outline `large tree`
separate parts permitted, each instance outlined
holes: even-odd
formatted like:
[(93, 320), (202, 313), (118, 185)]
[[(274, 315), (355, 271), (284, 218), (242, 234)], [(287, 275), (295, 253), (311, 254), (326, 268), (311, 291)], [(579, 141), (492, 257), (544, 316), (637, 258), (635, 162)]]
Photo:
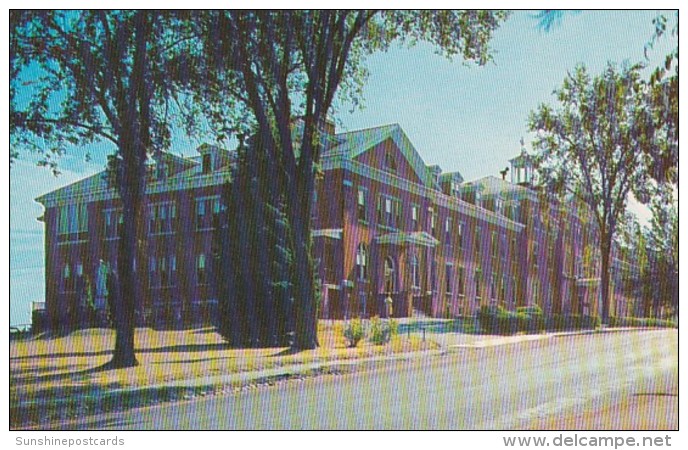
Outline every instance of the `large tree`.
[(123, 208), (123, 225), (118, 258), (120, 289), (113, 308), (116, 339), (113, 356), (107, 367), (129, 367), (137, 364), (134, 349), (135, 310), (141, 299), (141, 285), (133, 271), (135, 258), (142, 241), (146, 172), (146, 161), (151, 152), (163, 150), (170, 142), (169, 102), (175, 91), (175, 85), (169, 77), (170, 66), (185, 44), (184, 23), (171, 14), (152, 11), (26, 11), (12, 10), (10, 17), (10, 119), (12, 158), (17, 157), (17, 149), (32, 149), (43, 155), (43, 163), (57, 169), (56, 157), (70, 147), (97, 142), (110, 143), (116, 154), (113, 163), (115, 185)]
[(248, 151), (246, 145), (240, 145), (237, 151), (237, 159), (232, 171), (232, 181), (225, 186), (223, 198), (227, 208), (220, 216), (215, 238), (216, 249), (211, 284), (217, 289), (219, 296), (219, 316), (216, 321), (218, 331), (231, 346), (267, 346), (288, 345), (289, 339), (293, 334), (293, 307), (291, 289), (292, 258), (288, 243), (288, 222), (283, 212), (281, 191), (271, 191), (268, 179), (275, 172), (271, 167), (272, 163), (264, 152)]
[(542, 104), (530, 115), (529, 128), (537, 134), (533, 145), (538, 151), (537, 161), (544, 186), (566, 195), (573, 195), (586, 203), (592, 211), (600, 234), (601, 266), (602, 321), (607, 324), (610, 308), (609, 284), (612, 244), (631, 192), (646, 194), (649, 176), (648, 159), (659, 152), (664, 143), (665, 135), (659, 132), (657, 119), (647, 104), (651, 89), (641, 76), (641, 65), (619, 67), (609, 64), (600, 76), (591, 76), (584, 66), (579, 66), (567, 76), (561, 88), (554, 92), (558, 102), (555, 107)]
[[(196, 22), (204, 41), (202, 56), (191, 63), (200, 72), (188, 74), (188, 82), (201, 84), (207, 108), (215, 112), (226, 110), (217, 99), (230, 99), (247, 114), (241, 115), (255, 134), (255, 148), (266, 153), (278, 169), (268, 181), (283, 190), (284, 208), (289, 224), (289, 240), (294, 259), (294, 275), (292, 279), (296, 318), (295, 348), (305, 349), (317, 347), (314, 274), (311, 256), (310, 218), (316, 170), (323, 146), (322, 129), (337, 97), (356, 102), (366, 77), (365, 56), (375, 51), (384, 50), (395, 40), (404, 40), (409, 43), (424, 41), (434, 44), (441, 53), (484, 64), (490, 60), (489, 41), (493, 32), (506, 17), (506, 13), (499, 11), (329, 11), (218, 11), (199, 13)], [(224, 123), (223, 114), (211, 114), (211, 120), (218, 118)], [(215, 129), (222, 130), (226, 127), (216, 123)]]

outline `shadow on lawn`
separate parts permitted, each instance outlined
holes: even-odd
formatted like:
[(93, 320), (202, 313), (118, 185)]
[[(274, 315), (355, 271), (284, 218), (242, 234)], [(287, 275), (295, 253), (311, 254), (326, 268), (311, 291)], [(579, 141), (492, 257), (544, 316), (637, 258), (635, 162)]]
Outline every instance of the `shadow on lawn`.
[[(149, 348), (138, 348), (134, 351), (138, 354), (154, 353), (186, 352), (202, 352), (216, 350), (224, 350), (233, 348), (225, 343), (217, 343), (215, 344), (188, 344)], [(112, 350), (103, 350), (101, 351), (63, 352), (57, 353), (47, 353), (15, 357), (11, 357), (10, 360), (14, 360), (41, 359), (71, 357), (88, 357), (112, 355)]]

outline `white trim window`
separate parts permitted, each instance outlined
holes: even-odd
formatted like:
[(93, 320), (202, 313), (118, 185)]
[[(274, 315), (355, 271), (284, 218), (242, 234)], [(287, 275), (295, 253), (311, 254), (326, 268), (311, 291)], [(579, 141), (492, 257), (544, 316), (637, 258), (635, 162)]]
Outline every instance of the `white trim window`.
[(421, 284), (420, 279), (420, 271), (418, 259), (415, 254), (411, 256), (411, 269), (412, 287), (419, 290)]
[(447, 216), (445, 220), (445, 243), (448, 247), (452, 245), (452, 240), (451, 238), (453, 225), (453, 221), (451, 216)]
[(171, 234), (175, 232), (176, 212), (176, 202), (172, 201), (167, 201), (165, 202), (154, 203), (149, 205), (149, 234)]
[(453, 291), (453, 266), (451, 263), (447, 263), (446, 265), (445, 263), (445, 289), (446, 295), (452, 295)]
[(367, 212), (367, 189), (359, 187), (357, 193), (357, 216), (359, 221), (368, 221)]
[(120, 239), (123, 225), (123, 213), (121, 208), (110, 208), (103, 210), (104, 220), (104, 235), (105, 239)]
[(83, 203), (73, 203), (75, 204), (64, 205), (58, 208), (58, 213), (57, 234), (58, 242), (65, 242), (85, 240), (87, 238), (88, 226), (88, 211), (87, 204)]
[(149, 287), (155, 287), (166, 288), (175, 286), (176, 276), (176, 255), (171, 255), (169, 256), (163, 256), (159, 258), (153, 257), (155, 256), (150, 257), (149, 272)]
[(216, 228), (219, 223), (219, 215), (223, 208), (220, 200), (220, 196), (211, 196), (209, 197), (201, 197), (196, 199), (196, 230), (210, 230)]
[(204, 285), (208, 284), (207, 270), (206, 265), (207, 261), (206, 260), (206, 256), (203, 252), (197, 256), (196, 269), (197, 285)]
[(359, 281), (363, 281), (367, 280), (367, 250), (365, 244), (360, 243), (357, 249), (356, 258), (356, 266), (357, 278)]

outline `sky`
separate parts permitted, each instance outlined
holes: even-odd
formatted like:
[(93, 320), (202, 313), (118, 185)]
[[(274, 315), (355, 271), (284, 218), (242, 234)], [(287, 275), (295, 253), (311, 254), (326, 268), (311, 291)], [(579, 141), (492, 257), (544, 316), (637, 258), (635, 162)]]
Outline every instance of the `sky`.
[[(494, 61), (485, 67), (470, 66), (434, 54), (431, 46), (419, 45), (411, 49), (394, 47), (387, 52), (369, 56), (368, 67), (371, 75), (364, 89), (365, 109), (350, 113), (346, 107), (337, 113), (338, 132), (395, 123), (400, 125), (427, 164), (439, 164), (444, 171), (460, 171), (467, 181), (489, 175), (496, 176), (520, 150), (519, 140), (523, 137), (528, 148), (531, 137), (527, 131), (528, 114), (541, 103), (554, 103), (552, 92), (561, 85), (568, 71), (583, 62), (593, 74), (602, 71), (608, 62), (645, 62), (643, 49), (653, 34), (652, 20), (658, 11), (586, 11), (566, 15), (562, 23), (547, 33), (540, 31), (531, 12), (517, 11), (495, 32), (491, 45), (494, 50)], [(85, 149), (70, 149), (60, 161), (61, 176), (55, 177), (46, 169), (37, 167), (35, 155), (23, 154), (10, 171), (10, 323), (14, 325), (30, 323), (31, 301), (43, 301), (45, 280), (44, 273), (43, 224), (35, 219), (44, 213), (34, 199), (40, 195), (102, 170), (106, 154), (112, 151), (111, 146), (95, 146), (89, 148), (93, 160), (85, 162)], [(670, 38), (663, 38), (650, 54), (649, 66), (656, 66), (677, 43)], [(179, 138), (171, 151), (192, 156), (198, 142)], [(640, 215), (646, 214), (641, 208), (633, 206)]]

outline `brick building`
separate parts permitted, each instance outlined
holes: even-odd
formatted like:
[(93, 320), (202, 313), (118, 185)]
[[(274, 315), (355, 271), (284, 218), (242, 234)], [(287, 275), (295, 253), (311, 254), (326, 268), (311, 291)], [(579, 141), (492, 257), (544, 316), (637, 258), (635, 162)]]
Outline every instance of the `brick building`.
[[(466, 183), (459, 172), (443, 173), (439, 166), (427, 166), (399, 125), (390, 125), (338, 134), (330, 126), (321, 158), (312, 218), (314, 258), (319, 261), (318, 274), (321, 284), (321, 317), (328, 318), (386, 315), (385, 300), (391, 298), (395, 317), (419, 314), (437, 317), (472, 315), (481, 305), (502, 304), (509, 308), (537, 304), (547, 313), (597, 315), (600, 310), (600, 261), (595, 224), (586, 207), (571, 201), (563, 205), (532, 187), (534, 168), (525, 150), (510, 162), (510, 181), (490, 176)], [(148, 284), (148, 294), (141, 306), (143, 323), (165, 323), (178, 320), (204, 321), (214, 312), (218, 299), (208, 275), (215, 215), (222, 209), (220, 187), (229, 180), (234, 153), (209, 145), (202, 145), (198, 157), (184, 158), (166, 152), (150, 162), (150, 178), (147, 185), (148, 206), (146, 247), (137, 260), (139, 279)], [(63, 320), (83, 302), (85, 284), (94, 292), (96, 308), (103, 308), (107, 294), (103, 281), (109, 268), (115, 266), (121, 214), (116, 194), (100, 173), (37, 198), (45, 206), (46, 310), (53, 321)], [(623, 287), (623, 282), (611, 284), (624, 312), (633, 310), (633, 298), (616, 292)], [(611, 315), (617, 310), (613, 301)]]

